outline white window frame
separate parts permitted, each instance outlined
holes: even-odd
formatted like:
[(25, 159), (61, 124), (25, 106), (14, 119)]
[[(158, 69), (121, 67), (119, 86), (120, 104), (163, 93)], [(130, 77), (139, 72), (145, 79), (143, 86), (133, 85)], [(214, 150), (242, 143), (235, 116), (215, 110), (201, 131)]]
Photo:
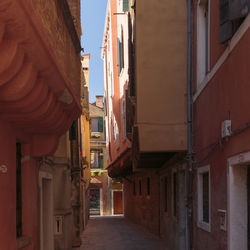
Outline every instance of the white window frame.
[[(210, 14), (211, 16), (210, 9), (210, 0), (207, 0), (208, 10), (208, 23), (207, 30), (203, 28), (204, 23), (206, 27), (206, 21), (204, 17), (201, 15), (204, 15), (204, 5), (206, 1), (202, 0), (199, 0), (197, 3), (197, 49), (197, 73), (196, 71), (197, 77), (197, 88), (201, 84), (210, 70)], [(206, 48), (207, 50), (207, 55), (206, 52)], [(208, 32), (208, 34), (205, 33)]]
[[(206, 165), (208, 166), (205, 166), (198, 168), (197, 173), (197, 186), (198, 204), (198, 210), (197, 227), (201, 228), (206, 231), (209, 232), (211, 232), (211, 180), (210, 169), (210, 165)], [(203, 221), (203, 196), (202, 198), (203, 190), (203, 174), (205, 173), (208, 172), (209, 176), (209, 223)]]
[[(250, 151), (248, 151), (228, 158), (227, 165), (228, 165), (227, 172), (227, 198), (228, 196), (227, 207), (228, 212), (227, 221), (228, 231), (227, 236), (228, 250), (240, 249), (244, 250), (247, 249), (247, 213), (247, 178), (241, 178), (241, 176), (247, 176), (247, 168), (250, 164)], [(243, 174), (238, 175), (240, 170)]]

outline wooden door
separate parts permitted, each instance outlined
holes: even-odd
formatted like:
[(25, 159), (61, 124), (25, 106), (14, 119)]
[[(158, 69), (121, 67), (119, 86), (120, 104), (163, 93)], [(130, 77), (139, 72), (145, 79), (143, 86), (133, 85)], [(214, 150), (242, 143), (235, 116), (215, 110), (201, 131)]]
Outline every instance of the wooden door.
[(123, 214), (123, 195), (122, 191), (114, 191), (113, 194), (113, 202), (114, 214)]

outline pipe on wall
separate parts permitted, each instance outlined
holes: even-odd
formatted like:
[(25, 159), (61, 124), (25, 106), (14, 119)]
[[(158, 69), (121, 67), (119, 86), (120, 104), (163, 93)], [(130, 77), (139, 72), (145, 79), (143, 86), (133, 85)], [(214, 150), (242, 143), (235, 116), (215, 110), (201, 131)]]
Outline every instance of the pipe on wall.
[(191, 250), (193, 249), (193, 191), (193, 97), (192, 99), (193, 91), (193, 46), (193, 11), (192, 0), (187, 0), (188, 8), (188, 40), (187, 63), (187, 94), (188, 128), (188, 152), (187, 156), (188, 162), (186, 170), (186, 185), (187, 199), (186, 220), (186, 249)]

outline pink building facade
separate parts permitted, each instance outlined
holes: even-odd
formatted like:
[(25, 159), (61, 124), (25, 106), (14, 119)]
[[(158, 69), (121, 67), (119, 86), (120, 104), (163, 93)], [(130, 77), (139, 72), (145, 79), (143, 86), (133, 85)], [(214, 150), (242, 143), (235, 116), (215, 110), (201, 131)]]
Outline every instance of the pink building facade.
[(193, 218), (193, 249), (200, 250), (210, 249), (227, 250), (240, 249), (245, 250), (249, 249), (250, 240), (249, 235), (249, 193), (249, 163), (250, 147), (249, 140), (250, 136), (249, 123), (250, 119), (248, 91), (250, 90), (250, 46), (250, 28), (249, 1), (211, 1), (194, 1), (194, 94), (193, 98), (194, 104), (194, 150), (195, 154), (194, 169), (194, 182), (193, 205), (194, 209)]

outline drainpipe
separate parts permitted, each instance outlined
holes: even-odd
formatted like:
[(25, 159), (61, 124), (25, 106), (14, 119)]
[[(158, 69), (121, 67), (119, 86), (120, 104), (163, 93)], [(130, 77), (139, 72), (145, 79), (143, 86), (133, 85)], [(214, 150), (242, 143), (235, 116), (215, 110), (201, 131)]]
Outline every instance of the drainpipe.
[(188, 0), (187, 5), (188, 3), (188, 44), (187, 67), (188, 65), (187, 72), (187, 91), (188, 125), (188, 152), (187, 156), (188, 162), (186, 172), (186, 183), (187, 199), (186, 222), (186, 250), (192, 250), (193, 248), (193, 191), (193, 111), (193, 103), (192, 98), (193, 92), (192, 79), (193, 59), (192, 61), (193, 52), (192, 54), (193, 34), (193, 15), (192, 0)]

